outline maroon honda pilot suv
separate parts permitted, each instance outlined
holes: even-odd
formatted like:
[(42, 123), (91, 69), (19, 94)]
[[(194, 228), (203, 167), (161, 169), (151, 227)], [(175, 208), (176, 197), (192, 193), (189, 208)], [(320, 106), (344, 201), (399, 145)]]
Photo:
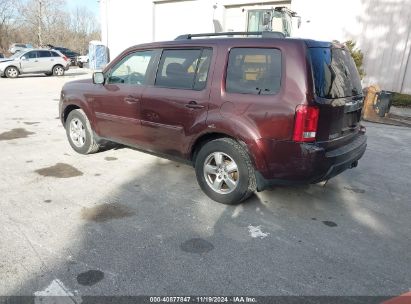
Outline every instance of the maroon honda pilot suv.
[(75, 151), (84, 154), (97, 152), (101, 144), (108, 141), (119, 143), (171, 159), (179, 159), (194, 165), (200, 188), (213, 200), (227, 204), (239, 203), (256, 191), (261, 191), (271, 186), (321, 182), (355, 166), (366, 150), (365, 128), (360, 125), (363, 98), (360, 79), (353, 60), (346, 47), (334, 43), (288, 38), (254, 37), (198, 38), (203, 35), (185, 35), (173, 41), (138, 45), (125, 50), (101, 72), (95, 72), (92, 79), (66, 83), (61, 91), (60, 116), (70, 144)]

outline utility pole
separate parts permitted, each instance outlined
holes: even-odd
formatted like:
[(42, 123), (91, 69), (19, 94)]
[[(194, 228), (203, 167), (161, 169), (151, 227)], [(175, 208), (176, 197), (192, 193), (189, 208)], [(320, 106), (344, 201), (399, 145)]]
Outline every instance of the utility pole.
[(42, 39), (42, 0), (38, 0), (39, 9), (38, 22), (38, 42), (40, 48), (43, 44)]

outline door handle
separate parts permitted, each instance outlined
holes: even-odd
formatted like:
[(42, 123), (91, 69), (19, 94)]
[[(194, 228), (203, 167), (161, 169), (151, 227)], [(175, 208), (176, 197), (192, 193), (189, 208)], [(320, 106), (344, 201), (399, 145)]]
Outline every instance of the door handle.
[(184, 106), (191, 109), (201, 109), (205, 107), (204, 105), (197, 104), (197, 102), (195, 101), (190, 101), (189, 103)]
[(124, 101), (130, 104), (132, 103), (136, 103), (140, 101), (140, 98), (132, 95), (128, 95), (128, 96), (124, 98)]

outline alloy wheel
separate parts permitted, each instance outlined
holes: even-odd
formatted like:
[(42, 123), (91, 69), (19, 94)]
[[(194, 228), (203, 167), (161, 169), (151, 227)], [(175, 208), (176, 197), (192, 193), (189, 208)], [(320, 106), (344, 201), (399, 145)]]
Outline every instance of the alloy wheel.
[(7, 76), (11, 78), (14, 78), (18, 76), (18, 72), (16, 68), (11, 67), (7, 69)]
[(204, 177), (209, 187), (214, 191), (220, 194), (227, 194), (232, 192), (237, 187), (239, 180), (239, 170), (237, 165), (233, 158), (226, 154), (222, 152), (212, 152), (206, 159), (204, 163), (203, 169)]
[(69, 131), (70, 137), (72, 141), (75, 146), (80, 148), (84, 146), (86, 139), (86, 131), (84, 126), (82, 122), (77, 118), (73, 118), (70, 123), (70, 129)]
[(64, 73), (64, 69), (61, 67), (56, 67), (55, 70), (55, 74), (58, 76), (62, 76)]

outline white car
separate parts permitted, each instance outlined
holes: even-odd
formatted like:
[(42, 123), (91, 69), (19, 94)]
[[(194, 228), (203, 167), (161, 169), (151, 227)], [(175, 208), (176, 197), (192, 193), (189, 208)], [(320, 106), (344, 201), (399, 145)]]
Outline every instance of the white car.
[(14, 54), (18, 52), (25, 51), (29, 49), (33, 49), (33, 46), (30, 44), (15, 43), (11, 45), (9, 49), (10, 53)]
[(77, 57), (77, 64), (81, 69), (84, 65), (84, 64), (89, 62), (89, 56), (88, 54), (86, 55), (82, 55)]
[(20, 74), (43, 73), (49, 76), (53, 75), (58, 76), (63, 76), (66, 70), (68, 70), (70, 65), (70, 60), (58, 51), (54, 50), (36, 49), (19, 52), (8, 58), (0, 59), (0, 77), (17, 78)]

